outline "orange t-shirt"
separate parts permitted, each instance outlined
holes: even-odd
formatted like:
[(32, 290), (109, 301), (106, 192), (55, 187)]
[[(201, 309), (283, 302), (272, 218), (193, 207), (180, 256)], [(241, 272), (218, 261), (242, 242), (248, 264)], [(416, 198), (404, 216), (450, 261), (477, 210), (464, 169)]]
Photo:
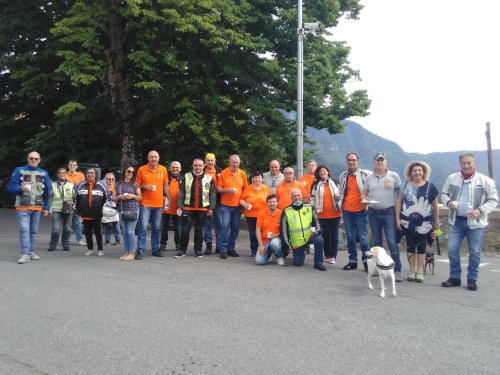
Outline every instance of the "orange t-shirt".
[(248, 186), (246, 174), (240, 169), (237, 170), (236, 174), (233, 174), (229, 168), (225, 168), (220, 174), (217, 182), (217, 186), (223, 188), (227, 189), (232, 188), (236, 189), (236, 194), (222, 193), (221, 196), (221, 204), (228, 206), (235, 207), (240, 206), (240, 198), (244, 189)]
[(318, 218), (323, 219), (327, 219), (336, 218), (341, 216), (340, 211), (338, 211), (335, 207), (334, 203), (329, 184), (325, 184), (324, 186), (324, 190), (323, 205), (322, 212), (318, 212)]
[(74, 176), (69, 173), (71, 172), (67, 172), (66, 177), (67, 181), (72, 182), (74, 185), (75, 186), (84, 180), (85, 178), (84, 174), (80, 172), (75, 172)]
[(271, 240), (267, 237), (269, 232), (276, 234), (280, 232), (280, 221), (282, 210), (278, 209), (272, 215), (267, 208), (266, 210), (260, 213), (257, 219), (256, 228), (261, 229), (262, 241), (264, 245)]
[(240, 199), (243, 200), (252, 205), (251, 210), (244, 209), (244, 213), (246, 217), (250, 217), (257, 218), (262, 211), (268, 211), (266, 200), (268, 196), (272, 194), (271, 189), (267, 185), (261, 184), (259, 191), (250, 183), (244, 191)]
[(159, 164), (154, 172), (151, 170), (149, 164), (147, 164), (138, 168), (136, 180), (139, 185), (155, 185), (157, 190), (153, 191), (142, 188), (142, 199), (140, 204), (147, 207), (156, 208), (162, 208), (164, 205), (164, 194), (163, 187), (166, 182), (168, 182), (168, 173), (165, 167)]
[(342, 208), (344, 210), (352, 212), (358, 212), (364, 210), (364, 206), (361, 202), (361, 193), (359, 189), (357, 184), (356, 177), (352, 175), (348, 175), (346, 183), (346, 188), (343, 201)]
[(302, 183), (296, 180), (294, 180), (288, 187), (284, 179), (277, 187), (276, 190), (276, 194), (278, 198), (278, 208), (282, 210), (288, 206), (292, 204), (291, 193), (292, 189), (297, 188), (301, 190), (303, 198), (308, 196)]
[(309, 198), (311, 190), (312, 185), (316, 180), (316, 179), (314, 175), (305, 174), (298, 180), (301, 182), (305, 189), (307, 196), (306, 194), (305, 198)]
[(178, 179), (171, 178), (170, 180), (169, 187), (171, 198), (170, 206), (168, 211), (163, 210), (162, 213), (173, 215), (177, 215), (178, 201), (177, 203), (179, 192), (179, 184)]

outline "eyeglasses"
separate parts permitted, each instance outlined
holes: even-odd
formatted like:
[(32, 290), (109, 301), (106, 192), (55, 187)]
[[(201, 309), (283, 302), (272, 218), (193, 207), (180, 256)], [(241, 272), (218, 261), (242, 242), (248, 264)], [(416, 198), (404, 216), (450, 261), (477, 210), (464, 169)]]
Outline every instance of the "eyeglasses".
[(34, 161), (36, 161), (40, 159), (38, 158), (30, 157), (29, 160)]
[(356, 159), (347, 159), (347, 162), (355, 162), (358, 160)]
[(126, 173), (133, 174), (134, 172), (134, 170), (127, 170)]
[(111, 181), (115, 181), (115, 179), (113, 178), (109, 178), (106, 180)]

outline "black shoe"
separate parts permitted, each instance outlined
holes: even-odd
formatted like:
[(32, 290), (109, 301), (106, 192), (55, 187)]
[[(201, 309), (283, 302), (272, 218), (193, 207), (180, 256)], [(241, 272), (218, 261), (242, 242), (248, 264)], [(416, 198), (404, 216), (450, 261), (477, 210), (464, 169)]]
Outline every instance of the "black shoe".
[(203, 253), (202, 255), (201, 251), (195, 251), (195, 257), (199, 258), (203, 258)]
[(467, 279), (467, 286), (468, 290), (472, 291), (476, 291), (477, 289), (477, 287), (476, 280), (471, 279)]
[(227, 259), (227, 253), (222, 253), (221, 251), (220, 256), (220, 258), (223, 259)]
[(70, 251), (70, 248), (68, 247), (63, 247), (63, 251)]
[(215, 251), (216, 254), (220, 254), (221, 253), (220, 249), (216, 248)]
[(314, 268), (320, 271), (326, 271), (326, 267), (322, 264), (316, 264), (318, 265), (314, 265)]
[(448, 280), (441, 283), (442, 287), (459, 287), (461, 284), (461, 280), (459, 279), (451, 278), (451, 276)]
[(134, 259), (137, 260), (142, 260), (143, 258), (143, 254), (139, 253), (136, 253)]
[(158, 257), (164, 257), (164, 255), (162, 251), (161, 250), (157, 250), (157, 251), (152, 252), (152, 255)]
[(166, 251), (166, 244), (161, 244), (159, 250), (162, 251)]
[(178, 251), (174, 256), (174, 258), (180, 258), (186, 256), (186, 253), (182, 251)]
[(212, 251), (212, 243), (207, 243), (206, 245), (206, 249), (204, 254), (207, 255), (211, 255)]
[(357, 263), (349, 263), (343, 267), (343, 270), (353, 270), (357, 269)]
[(109, 246), (110, 244), (110, 242), (109, 241), (105, 241), (103, 245), (105, 246)]
[(368, 272), (368, 268), (367, 261), (363, 261), (363, 264), (365, 272)]
[(48, 251), (54, 251), (57, 249), (53, 248), (48, 248)]
[(239, 257), (239, 254), (234, 250), (229, 250), (227, 253), (228, 256), (235, 257)]
[(117, 246), (121, 243), (119, 241), (116, 241), (110, 245), (114, 246)]

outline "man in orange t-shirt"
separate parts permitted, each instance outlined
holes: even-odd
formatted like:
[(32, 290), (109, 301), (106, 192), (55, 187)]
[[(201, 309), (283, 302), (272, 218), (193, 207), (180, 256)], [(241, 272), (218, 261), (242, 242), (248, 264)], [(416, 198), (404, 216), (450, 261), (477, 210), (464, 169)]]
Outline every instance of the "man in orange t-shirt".
[(257, 250), (255, 261), (257, 265), (263, 265), (267, 264), (273, 253), (276, 256), (278, 265), (284, 265), (284, 260), (281, 246), (280, 233), (280, 222), (282, 210), (278, 209), (278, 201), (275, 194), (271, 194), (266, 198), (267, 210), (260, 213), (257, 219), (256, 230), (256, 235), (258, 243), (258, 252)]
[(163, 257), (163, 252), (160, 248), (160, 227), (163, 208), (168, 210), (171, 200), (168, 179), (168, 173), (165, 167), (159, 164), (160, 157), (157, 151), (152, 150), (148, 154), (148, 164), (142, 166), (138, 169), (137, 174), (136, 181), (140, 186), (142, 194), (142, 198), (140, 205), (138, 239), (138, 245), (135, 257), (136, 260), (142, 260), (146, 245), (147, 226), (151, 216), (152, 230), (151, 237), (152, 255), (159, 257)]
[[(68, 171), (66, 175), (67, 181), (72, 182), (75, 188), (80, 182), (84, 181), (85, 177), (83, 173), (77, 172), (78, 164), (76, 160), (68, 160)], [(75, 212), (72, 216), (72, 229), (74, 230), (76, 237), (76, 243), (81, 246), (86, 246), (86, 242), (83, 238), (81, 217), (77, 214)]]
[[(285, 179), (277, 186), (276, 191), (276, 195), (278, 198), (278, 208), (282, 210), (292, 204), (291, 191), (295, 188), (299, 189), (302, 193), (302, 197), (309, 196), (301, 182), (295, 180), (294, 175), (294, 170), (290, 167), (285, 167), (284, 172)], [(309, 203), (308, 199), (305, 203)]]
[(312, 160), (307, 161), (306, 175), (305, 173), (299, 180), (302, 184), (304, 187), (307, 194), (307, 196), (303, 197), (303, 201), (308, 204), (310, 200), (309, 197), (311, 192), (311, 188), (313, 184), (316, 180), (315, 173), (317, 167), (317, 163), (316, 161), (311, 159)]
[(170, 194), (171, 198), (169, 209), (162, 211), (161, 231), (160, 246), (160, 250), (165, 252), (168, 239), (168, 230), (170, 219), (172, 219), (174, 228), (174, 236), (175, 250), (180, 251), (181, 225), (181, 221), (177, 213), (177, 200), (179, 193), (179, 186), (184, 177), (180, 174), (181, 170), (181, 164), (177, 160), (170, 163), (170, 172), (168, 176)]
[(356, 246), (357, 238), (359, 239), (361, 249), (363, 266), (367, 272), (367, 262), (365, 252), (369, 250), (370, 246), (368, 240), (368, 227), (367, 213), (362, 202), (362, 194), (365, 184), (366, 178), (371, 172), (359, 168), (359, 157), (357, 153), (353, 152), (346, 155), (347, 167), (349, 168), (339, 176), (339, 180), (340, 200), (338, 206), (342, 208), (342, 215), (348, 244), (349, 262), (342, 270), (352, 270), (357, 269), (358, 258)]
[(244, 189), (248, 186), (246, 173), (239, 169), (240, 159), (239, 155), (231, 155), (229, 159), (229, 167), (223, 170), (220, 174), (217, 183), (217, 192), (221, 194), (220, 215), (221, 224), (220, 239), (220, 257), (225, 260), (228, 255), (235, 257), (239, 256), (235, 249), (236, 241), (239, 230), (241, 213), (240, 212), (240, 198)]

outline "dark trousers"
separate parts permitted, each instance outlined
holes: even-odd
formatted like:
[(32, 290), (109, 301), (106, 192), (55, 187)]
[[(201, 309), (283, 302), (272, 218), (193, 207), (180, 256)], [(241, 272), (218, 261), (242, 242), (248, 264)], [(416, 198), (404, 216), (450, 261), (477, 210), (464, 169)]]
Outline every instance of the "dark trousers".
[(340, 221), (340, 217), (337, 218), (319, 219), (321, 227), (322, 232), (322, 236), (324, 240), (324, 256), (328, 258), (336, 258), (338, 253), (339, 227)]
[(189, 241), (189, 237), (191, 228), (194, 224), (194, 249), (195, 253), (201, 252), (203, 243), (203, 230), (205, 218), (207, 214), (207, 211), (197, 210), (184, 210), (182, 214), (182, 224), (181, 247), (181, 251), (186, 252)]
[(161, 231), (160, 245), (165, 246), (169, 240), (168, 231), (170, 219), (172, 219), (174, 226), (174, 241), (176, 250), (179, 250), (180, 246), (182, 225), (181, 224), (181, 217), (171, 214), (162, 214)]
[(103, 250), (102, 234), (101, 229), (101, 219), (95, 219), (91, 220), (83, 220), (83, 224), (85, 236), (87, 244), (87, 248), (90, 250), (93, 250), (93, 242), (92, 233), (94, 232), (95, 234), (97, 245), (98, 250)]

